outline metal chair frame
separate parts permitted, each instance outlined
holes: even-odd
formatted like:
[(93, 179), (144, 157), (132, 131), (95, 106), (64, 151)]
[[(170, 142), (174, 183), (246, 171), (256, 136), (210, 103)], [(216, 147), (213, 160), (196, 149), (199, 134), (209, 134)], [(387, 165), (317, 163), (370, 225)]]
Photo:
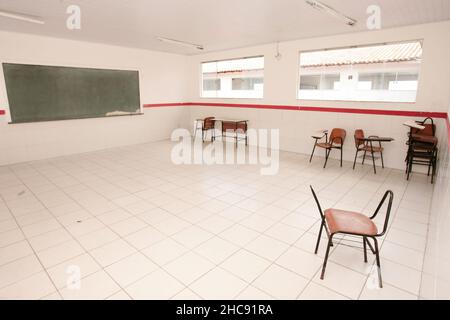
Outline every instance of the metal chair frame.
[(317, 145), (318, 145), (319, 140), (325, 137), (325, 142), (331, 145), (329, 146), (331, 147), (324, 148), (325, 150), (325, 162), (323, 168), (326, 168), (327, 162), (332, 149), (336, 149), (340, 150), (340, 165), (342, 168), (343, 164), (343, 148), (345, 139), (345, 135), (344, 137), (333, 137), (333, 130), (330, 135), (330, 139), (328, 139), (328, 132), (325, 132), (323, 136), (321, 137), (313, 137), (315, 140), (314, 146), (310, 157), (310, 161), (308, 162), (311, 162)]
[[(384, 236), (387, 230), (392, 207), (394, 195), (391, 190), (386, 191), (374, 214), (369, 218), (372, 220), (376, 218), (381, 208), (389, 196), (389, 200), (382, 232), (377, 234), (378, 235), (370, 236), (356, 233), (338, 232), (331, 234), (327, 225), (326, 219), (316, 194), (312, 186), (310, 186), (313, 195), (319, 210), (321, 218), (321, 224), (315, 249), (315, 253), (317, 255), (323, 230), (324, 228), (328, 237), (328, 242), (320, 279), (324, 279), (325, 272), (329, 255), (330, 249), (333, 245), (333, 238), (336, 234), (340, 234), (356, 236), (361, 236), (363, 239), (364, 262), (368, 263), (367, 254), (367, 245), (376, 257), (376, 262), (378, 269), (378, 279), (380, 288), (383, 287), (382, 277), (381, 275), (380, 252), (377, 238)], [(374, 245), (370, 243), (369, 239), (373, 239)]]
[[(353, 171), (355, 169), (358, 153), (364, 151), (362, 162), (362, 165), (364, 165), (366, 157), (367, 151), (365, 147), (370, 147), (372, 160), (373, 164), (374, 172), (376, 174), (375, 154), (372, 141), (367, 141), (362, 145), (364, 145), (361, 149), (361, 144), (358, 142), (362, 140), (358, 138), (357, 138), (355, 133), (354, 139), (355, 137), (355, 142), (356, 150), (353, 167)], [(380, 156), (383, 170), (384, 168), (384, 162), (382, 146), (381, 141), (378, 141), (379, 146), (381, 151), (380, 152)], [(367, 138), (379, 138), (379, 136), (372, 135)]]
[[(407, 143), (408, 147), (407, 155), (405, 160), (406, 164), (406, 168), (407, 180), (409, 180), (413, 165), (415, 164), (428, 166), (427, 176), (431, 176), (431, 183), (434, 184), (434, 179), (436, 172), (438, 152), (438, 148), (437, 145), (428, 144), (426, 143), (414, 140), (413, 135), (417, 129), (411, 128), (408, 134), (408, 139)], [(419, 124), (425, 126), (427, 121), (431, 122), (430, 123), (432, 136), (435, 136), (436, 131), (436, 127), (432, 118), (428, 117), (421, 121), (415, 121)]]

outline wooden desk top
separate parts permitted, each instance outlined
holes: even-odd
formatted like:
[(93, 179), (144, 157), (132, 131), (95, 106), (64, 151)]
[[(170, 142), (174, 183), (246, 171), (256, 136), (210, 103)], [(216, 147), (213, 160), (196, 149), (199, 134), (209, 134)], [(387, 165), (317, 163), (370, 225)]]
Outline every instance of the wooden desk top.
[[(224, 119), (216, 118), (211, 120), (222, 122), (232, 122), (236, 123), (243, 122), (249, 122), (249, 120), (245, 120), (231, 119)], [(196, 121), (204, 121), (204, 119), (196, 119)]]
[(359, 139), (363, 141), (374, 142), (391, 142), (395, 140), (394, 138), (388, 137), (365, 137), (367, 138)]
[(417, 129), (421, 130), (425, 129), (425, 126), (421, 125), (415, 121), (407, 121), (402, 124), (408, 127)]
[(323, 129), (325, 130), (319, 130), (313, 133), (312, 138), (319, 139), (320, 139), (325, 136), (328, 132), (328, 130)]

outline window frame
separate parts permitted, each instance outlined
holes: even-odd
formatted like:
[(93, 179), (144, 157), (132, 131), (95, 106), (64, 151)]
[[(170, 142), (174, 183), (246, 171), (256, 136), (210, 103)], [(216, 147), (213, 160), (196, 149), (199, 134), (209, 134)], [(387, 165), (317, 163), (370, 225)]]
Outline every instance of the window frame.
[(422, 70), (424, 59), (422, 54), (418, 78), (417, 82), (418, 82), (415, 101), (406, 101), (402, 102), (394, 101), (366, 100), (355, 99), (351, 100), (347, 99), (314, 99), (300, 98), (301, 72), (301, 60), (300, 58), (302, 53), (306, 53), (322, 51), (327, 51), (343, 49), (349, 49), (380, 46), (396, 44), (402, 44), (418, 42), (421, 43), (422, 49), (424, 51), (425, 43), (425, 39), (421, 38), (422, 39), (414, 39), (393, 41), (387, 42), (373, 43), (359, 44), (335, 47), (319, 48), (315, 49), (299, 50), (297, 58), (297, 75), (296, 98), (297, 101), (321, 101), (329, 102), (331, 101), (357, 103), (389, 103), (412, 104), (416, 104), (419, 96), (419, 91), (421, 86), (422, 74)]
[(211, 63), (225, 61), (241, 60), (245, 59), (258, 58), (263, 58), (264, 67), (263, 68), (263, 85), (265, 85), (265, 56), (264, 54), (261, 54), (257, 55), (248, 56), (231, 58), (218, 59), (212, 60), (200, 61), (199, 66), (199, 72), (200, 76), (199, 83), (199, 95), (200, 99), (232, 99), (230, 100), (249, 99), (260, 100), (264, 99), (265, 89), (263, 86), (262, 96), (260, 97), (222, 97), (218, 96), (214, 97), (204, 97), (203, 94), (203, 74), (202, 65), (205, 63)]

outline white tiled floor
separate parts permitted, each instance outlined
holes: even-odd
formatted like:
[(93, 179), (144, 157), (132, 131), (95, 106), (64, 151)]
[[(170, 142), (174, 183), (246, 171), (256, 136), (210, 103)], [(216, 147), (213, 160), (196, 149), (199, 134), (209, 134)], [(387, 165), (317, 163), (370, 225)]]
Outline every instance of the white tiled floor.
[[(280, 156), (280, 173), (275, 176), (260, 176), (258, 166), (174, 166), (169, 157), (172, 145), (168, 142), (160, 142), (8, 166), (0, 167), (0, 299), (7, 299), (236, 299), (417, 299), (420, 287), (432, 189), (425, 176), (417, 174), (407, 183), (402, 171), (385, 169), (374, 175), (370, 166), (358, 166), (354, 172), (348, 162), (341, 168), (333, 160), (326, 169), (322, 169), (322, 159), (316, 157), (311, 165), (305, 155), (283, 152)], [(319, 279), (325, 245), (323, 241), (318, 255), (313, 254), (318, 228), (319, 215), (309, 190), (309, 184), (315, 187), (323, 206), (362, 211), (369, 215), (387, 189), (394, 190), (395, 196), (391, 227), (381, 244), (382, 272), (386, 287), (377, 290), (372, 270), (373, 256), (365, 265), (361, 249), (349, 248), (346, 240), (337, 239), (332, 250), (324, 281)], [(73, 290), (72, 266), (79, 267), (81, 280), (79, 290)]]

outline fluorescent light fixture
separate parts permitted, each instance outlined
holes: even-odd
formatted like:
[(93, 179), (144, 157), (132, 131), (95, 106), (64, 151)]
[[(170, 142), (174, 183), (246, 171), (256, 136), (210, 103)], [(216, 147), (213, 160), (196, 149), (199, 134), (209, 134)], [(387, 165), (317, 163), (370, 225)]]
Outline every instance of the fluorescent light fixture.
[(329, 6), (325, 4), (315, 0), (306, 0), (305, 2), (309, 5), (315, 9), (330, 15), (344, 22), (348, 25), (350, 26), (354, 26), (357, 22), (358, 21), (354, 19), (349, 17)]
[(45, 24), (45, 21), (41, 18), (36, 16), (25, 14), (18, 13), (1, 10), (0, 11), (0, 16), (3, 17), (18, 20), (38, 24)]
[(204, 50), (204, 48), (202, 45), (196, 44), (191, 43), (177, 40), (168, 38), (161, 37), (157, 37), (157, 38), (159, 41), (177, 45), (187, 47), (193, 48), (199, 50)]

